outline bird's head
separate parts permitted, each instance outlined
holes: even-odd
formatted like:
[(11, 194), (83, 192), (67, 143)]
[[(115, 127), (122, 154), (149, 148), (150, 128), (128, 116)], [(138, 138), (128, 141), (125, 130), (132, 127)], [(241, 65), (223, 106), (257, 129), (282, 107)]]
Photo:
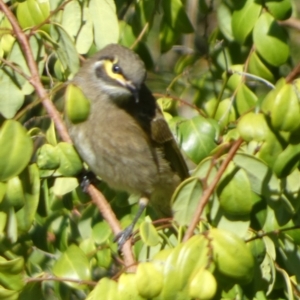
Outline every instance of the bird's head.
[(133, 96), (137, 102), (139, 101), (138, 97), (140, 88), (144, 81), (146, 76), (146, 70), (143, 62), (136, 53), (129, 49), (117, 44), (110, 44), (94, 55), (82, 69), (77, 76), (83, 78), (82, 74), (89, 73), (89, 80), (91, 80), (89, 86), (102, 92), (117, 100)]

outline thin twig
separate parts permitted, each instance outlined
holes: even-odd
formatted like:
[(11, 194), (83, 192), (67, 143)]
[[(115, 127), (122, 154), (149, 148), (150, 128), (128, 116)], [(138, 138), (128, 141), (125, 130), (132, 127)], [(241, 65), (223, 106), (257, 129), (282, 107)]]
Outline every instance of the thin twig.
[(143, 28), (139, 35), (132, 45), (131, 44), (130, 49), (134, 49), (136, 46), (140, 41), (143, 37), (147, 30), (149, 26), (149, 22), (147, 22)]
[(9, 66), (12, 69), (17, 73), (23, 77), (27, 80), (30, 80), (30, 76), (29, 76), (22, 71), (24, 70), (22, 70), (14, 64), (11, 62), (2, 57), (0, 57), (0, 61), (5, 65)]
[(277, 21), (281, 26), (285, 26), (298, 30), (300, 30), (300, 20), (296, 18), (292, 17), (286, 20), (281, 21)]
[(247, 243), (257, 239), (260, 239), (265, 236), (277, 235), (283, 232), (289, 231), (292, 230), (299, 229), (300, 227), (300, 225), (295, 225), (290, 227), (278, 229), (272, 231), (264, 232), (257, 232), (255, 236), (252, 237), (245, 240)]
[(44, 25), (50, 23), (50, 18), (54, 15), (61, 10), (63, 10), (66, 5), (73, 0), (68, 0), (64, 2), (58, 7), (54, 10), (50, 12), (49, 16), (43, 21), (37, 25), (31, 28), (29, 36), (33, 35), (36, 31)]
[(288, 75), (287, 74), (286, 81), (287, 83), (291, 83), (300, 73), (300, 63), (294, 68), (293, 69)]
[(227, 156), (225, 159), (222, 163), (215, 177), (212, 182), (209, 186), (204, 192), (201, 198), (192, 220), (187, 230), (183, 239), (183, 241), (186, 241), (192, 236), (195, 229), (198, 223), (202, 213), (205, 207), (208, 202), (210, 197), (213, 193), (218, 183), (230, 162), (239, 148), (243, 141), (241, 138), (236, 141), (235, 141), (233, 145), (229, 151)]
[(48, 281), (67, 282), (72, 282), (76, 283), (80, 285), (85, 285), (96, 286), (97, 282), (88, 280), (83, 280), (68, 278), (63, 278), (56, 277), (52, 275), (47, 275), (43, 277), (34, 277), (25, 279), (25, 280), (27, 283), (32, 282), (41, 282)]
[(271, 83), (263, 78), (246, 72), (243, 72), (232, 70), (227, 71), (232, 74), (236, 74), (246, 77), (262, 82), (267, 86), (273, 89), (276, 87)]
[(172, 95), (166, 94), (157, 93), (153, 93), (153, 95), (154, 97), (169, 98), (180, 102), (187, 106), (191, 107), (192, 108), (197, 111), (200, 115), (205, 116), (207, 115), (199, 108), (197, 106), (190, 103), (178, 97)]

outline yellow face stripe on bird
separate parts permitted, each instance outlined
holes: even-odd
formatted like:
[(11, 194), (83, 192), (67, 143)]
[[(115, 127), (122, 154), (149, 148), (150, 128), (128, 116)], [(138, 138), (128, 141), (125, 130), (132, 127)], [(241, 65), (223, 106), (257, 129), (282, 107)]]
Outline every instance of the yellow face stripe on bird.
[(108, 76), (113, 79), (116, 80), (124, 85), (127, 81), (124, 77), (122, 73), (122, 71), (119, 65), (118, 64), (118, 59), (116, 58), (112, 61), (108, 59), (104, 60), (103, 63), (104, 68)]

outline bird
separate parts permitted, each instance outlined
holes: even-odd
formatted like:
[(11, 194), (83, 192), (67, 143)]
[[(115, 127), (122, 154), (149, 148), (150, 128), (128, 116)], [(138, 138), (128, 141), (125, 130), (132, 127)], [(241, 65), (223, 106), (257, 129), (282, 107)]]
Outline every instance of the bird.
[(149, 202), (160, 217), (172, 217), (171, 197), (178, 185), (190, 175), (182, 154), (155, 98), (145, 84), (146, 74), (146, 68), (140, 57), (132, 50), (118, 44), (109, 44), (86, 61), (72, 80), (72, 84), (78, 87), (91, 104), (88, 116), (82, 122), (74, 123), (66, 117), (68, 131), (77, 151), (93, 173), (98, 176), (112, 188), (118, 191), (123, 191), (139, 196), (139, 209), (133, 223), (116, 236), (120, 248), (130, 238), (135, 224)]

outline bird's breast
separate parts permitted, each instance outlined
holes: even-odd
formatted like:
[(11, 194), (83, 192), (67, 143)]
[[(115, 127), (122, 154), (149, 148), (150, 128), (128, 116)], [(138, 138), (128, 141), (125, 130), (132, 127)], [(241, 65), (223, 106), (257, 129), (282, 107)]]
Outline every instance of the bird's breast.
[(93, 105), (89, 119), (81, 124), (73, 125), (70, 129), (70, 133), (78, 152), (94, 173), (99, 176), (112, 187), (119, 190), (124, 190), (131, 193), (152, 194), (155, 185), (161, 180), (165, 172), (170, 173), (170, 168), (168, 164), (164, 159), (160, 149), (155, 147), (145, 132), (134, 118), (125, 111), (117, 107), (111, 107), (108, 102), (105, 106), (101, 105)]

